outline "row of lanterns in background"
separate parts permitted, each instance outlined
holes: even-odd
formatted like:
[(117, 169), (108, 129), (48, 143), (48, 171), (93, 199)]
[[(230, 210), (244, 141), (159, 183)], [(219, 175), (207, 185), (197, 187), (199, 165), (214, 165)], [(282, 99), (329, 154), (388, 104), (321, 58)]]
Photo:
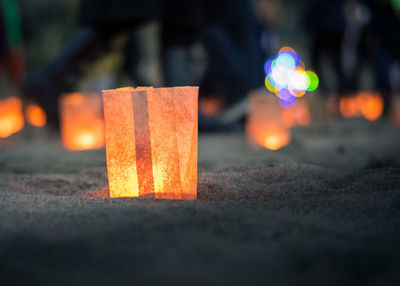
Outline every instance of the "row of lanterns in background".
[[(61, 130), (62, 141), (65, 147), (70, 150), (84, 150), (95, 149), (103, 147), (105, 143), (104, 128), (104, 122), (102, 108), (102, 102), (100, 96), (95, 94), (70, 93), (61, 97), (60, 102)], [(36, 127), (45, 127), (47, 120), (46, 114), (42, 108), (35, 104), (29, 104), (25, 107), (22, 101), (19, 97), (10, 97), (0, 101), (0, 138), (6, 138), (22, 130), (26, 124)]]
[[(254, 94), (249, 97), (249, 112), (246, 127), (246, 132), (251, 139), (261, 145), (271, 150), (276, 150), (290, 143), (290, 129), (296, 125), (304, 127), (311, 124), (311, 116), (307, 100), (298, 101), (296, 105), (290, 109), (282, 108), (274, 98), (262, 94)], [(84, 150), (100, 148), (105, 145), (104, 132), (104, 123), (101, 97), (97, 94), (70, 93), (65, 95), (60, 99), (61, 133), (64, 146), (70, 150)], [(11, 97), (0, 101), (0, 138), (4, 138), (20, 131), (27, 124), (37, 127), (43, 127), (46, 123), (46, 114), (40, 107), (34, 104), (29, 104), (24, 109), (21, 99), (17, 97)], [(370, 121), (376, 120), (381, 116), (383, 109), (383, 98), (377, 93), (362, 92), (352, 97), (344, 97), (339, 100), (339, 112), (345, 118), (363, 117)], [(201, 99), (199, 103), (200, 111), (210, 115), (216, 114), (221, 107), (218, 101), (211, 99)]]
[(10, 97), (0, 101), (0, 138), (5, 138), (10, 136), (15, 133), (19, 132), (25, 125), (25, 121), (30, 125), (37, 127), (41, 127), (45, 126), (47, 118), (45, 113), (39, 106), (34, 104), (29, 104), (24, 110), (22, 100), (18, 97)]
[[(249, 97), (249, 110), (246, 125), (246, 133), (253, 141), (266, 148), (272, 150), (277, 150), (285, 146), (290, 142), (291, 134), (291, 128), (297, 126), (305, 127), (311, 125), (311, 114), (308, 100), (298, 101), (296, 105), (290, 108), (281, 108), (276, 100), (272, 97), (268, 97), (262, 93), (255, 93)], [(338, 107), (340, 115), (347, 119), (361, 117), (369, 121), (376, 121), (381, 117), (384, 107), (384, 102), (382, 96), (378, 93), (359, 92), (357, 95), (349, 97), (343, 97), (339, 99)], [(395, 112), (393, 118), (395, 124), (400, 126), (400, 112)], [(394, 104), (400, 104), (400, 101), (394, 101)], [(400, 110), (400, 105), (393, 110)]]

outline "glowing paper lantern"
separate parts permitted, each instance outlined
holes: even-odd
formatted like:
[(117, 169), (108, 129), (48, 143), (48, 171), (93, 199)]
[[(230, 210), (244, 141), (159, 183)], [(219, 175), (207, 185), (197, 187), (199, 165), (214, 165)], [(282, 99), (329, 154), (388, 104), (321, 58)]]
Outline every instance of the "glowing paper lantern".
[(25, 112), (25, 116), (27, 123), (36, 127), (41, 127), (45, 126), (47, 119), (47, 118), (46, 114), (42, 108), (37, 105), (33, 104), (31, 104), (26, 108)]
[(90, 94), (84, 95), (80, 93), (71, 93), (63, 95), (60, 101), (61, 129), (62, 140), (64, 145), (67, 149), (76, 151), (83, 150), (95, 149), (103, 147), (105, 142), (104, 131), (104, 122), (102, 112), (102, 108), (101, 97), (96, 94)]
[(341, 115), (346, 118), (350, 118), (359, 117), (363, 116), (366, 119), (370, 121), (374, 121), (378, 119), (382, 114), (384, 106), (383, 100), (379, 93), (375, 93), (360, 92), (357, 96), (349, 97), (342, 97), (339, 102), (339, 110)]
[(370, 93), (367, 93), (363, 92), (365, 93), (360, 93), (357, 97), (357, 99), (361, 114), (365, 117), (364, 118), (370, 121), (374, 121), (378, 119), (379, 119), (382, 114), (384, 106), (383, 98), (381, 97), (379, 93), (374, 94)]
[(198, 131), (197, 127), (198, 113), (198, 87), (148, 88), (125, 88), (103, 91), (106, 138), (106, 148), (108, 179), (109, 183), (110, 197), (132, 197), (145, 196), (166, 199), (197, 199), (197, 143)]
[(249, 138), (256, 143), (270, 150), (277, 150), (287, 145), (290, 141), (291, 136), (290, 133), (290, 129), (282, 122), (282, 109), (276, 101), (264, 93), (255, 92), (249, 96), (249, 105), (248, 116), (246, 122), (246, 133)]
[(22, 112), (22, 101), (17, 97), (11, 97), (4, 100), (0, 100), (0, 138), (10, 137), (9, 136), (21, 130), (24, 126), (24, 118)]

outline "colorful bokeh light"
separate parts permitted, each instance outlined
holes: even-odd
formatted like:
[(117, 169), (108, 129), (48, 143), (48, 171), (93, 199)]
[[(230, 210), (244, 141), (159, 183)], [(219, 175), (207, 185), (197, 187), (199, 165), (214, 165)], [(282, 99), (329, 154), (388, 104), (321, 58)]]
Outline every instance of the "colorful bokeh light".
[(265, 79), (265, 85), (268, 90), (275, 93), (279, 97), (279, 101), (282, 107), (286, 108), (290, 108), (296, 105), (298, 98), (317, 89), (319, 82), (318, 76), (313, 71), (305, 70), (304, 64), (301, 60), (299, 55), (293, 48), (287, 47), (282, 47), (276, 56), (269, 59), (265, 62), (264, 68), (266, 76)]

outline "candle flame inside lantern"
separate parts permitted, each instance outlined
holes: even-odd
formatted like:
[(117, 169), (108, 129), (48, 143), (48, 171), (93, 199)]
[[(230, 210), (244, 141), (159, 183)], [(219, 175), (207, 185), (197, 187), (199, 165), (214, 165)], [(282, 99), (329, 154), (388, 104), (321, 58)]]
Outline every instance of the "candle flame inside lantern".
[(22, 112), (22, 101), (17, 97), (11, 97), (4, 100), (0, 100), (0, 138), (8, 137), (13, 134), (21, 130), (24, 126), (24, 118)]
[(26, 108), (25, 113), (25, 115), (27, 123), (36, 127), (41, 127), (45, 126), (47, 119), (47, 118), (46, 114), (42, 108), (37, 105), (33, 104), (31, 104)]
[(339, 111), (342, 116), (346, 118), (360, 117), (362, 116), (366, 119), (370, 121), (374, 121), (380, 118), (382, 114), (384, 106), (383, 100), (379, 93), (375, 93), (360, 92), (357, 96), (353, 97), (344, 97), (340, 99), (339, 104)]
[(107, 167), (110, 197), (129, 197), (148, 196), (165, 199), (197, 199), (197, 124), (198, 112), (197, 108), (198, 94), (198, 87), (176, 87), (174, 88), (125, 88), (103, 91), (103, 96), (105, 120)]
[(73, 151), (96, 149), (103, 147), (105, 143), (104, 128), (104, 122), (102, 114), (101, 97), (95, 94), (84, 95), (79, 93), (70, 93), (63, 96), (60, 101), (61, 131), (63, 143), (66, 148)]
[(263, 146), (268, 149), (274, 151), (279, 149), (287, 145), (290, 141), (290, 133), (288, 129), (282, 128), (271, 128), (265, 132)]

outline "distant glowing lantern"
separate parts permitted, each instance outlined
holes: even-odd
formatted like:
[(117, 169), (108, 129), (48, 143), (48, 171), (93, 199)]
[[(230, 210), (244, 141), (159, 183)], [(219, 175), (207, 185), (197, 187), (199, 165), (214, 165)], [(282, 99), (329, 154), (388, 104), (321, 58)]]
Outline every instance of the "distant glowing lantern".
[(96, 94), (90, 94), (84, 95), (80, 93), (69, 93), (61, 97), (60, 104), (61, 128), (62, 142), (67, 149), (76, 151), (83, 150), (95, 149), (103, 147), (105, 142), (104, 131), (104, 122), (102, 112), (102, 108), (101, 97)]
[(363, 92), (365, 93), (360, 93), (357, 97), (358, 102), (360, 109), (360, 111), (366, 120), (373, 121), (379, 119), (382, 114), (384, 106), (383, 98), (379, 95), (379, 93), (374, 94), (370, 93), (367, 93)]
[(128, 87), (114, 90), (104, 90), (103, 95), (105, 122), (107, 167), (110, 197), (135, 197), (142, 196), (166, 199), (197, 199), (197, 152), (198, 130), (197, 126), (198, 114), (198, 87), (150, 88), (132, 88)]
[(289, 144), (291, 137), (290, 132), (290, 128), (284, 124), (283, 120), (282, 109), (276, 101), (264, 93), (255, 92), (249, 96), (249, 106), (248, 115), (246, 123), (246, 133), (249, 138), (256, 143), (270, 150), (277, 150)]
[(350, 118), (359, 117), (363, 116), (366, 120), (373, 121), (378, 120), (383, 111), (384, 103), (382, 98), (379, 93), (374, 93), (361, 92), (357, 96), (349, 97), (342, 97), (339, 102), (339, 110), (341, 115), (346, 118)]
[(24, 118), (22, 112), (22, 101), (17, 97), (11, 97), (0, 101), (0, 138), (8, 137), (13, 134), (21, 130), (24, 126)]
[(47, 118), (46, 114), (42, 108), (37, 105), (33, 104), (29, 104), (25, 111), (25, 116), (27, 123), (33, 126), (37, 127), (41, 127), (45, 126), (47, 119)]

